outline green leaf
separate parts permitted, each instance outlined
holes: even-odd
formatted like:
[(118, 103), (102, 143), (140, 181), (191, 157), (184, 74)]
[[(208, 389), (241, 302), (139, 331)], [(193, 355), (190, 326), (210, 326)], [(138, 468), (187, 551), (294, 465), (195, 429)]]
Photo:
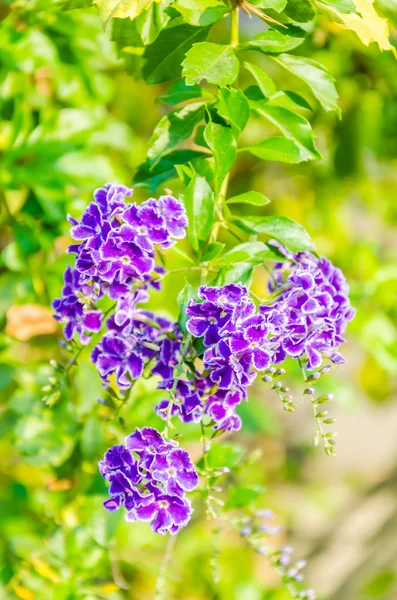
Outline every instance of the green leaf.
[(148, 160), (138, 166), (137, 170), (133, 178), (133, 182), (136, 187), (143, 187), (148, 188), (150, 192), (155, 193), (158, 187), (167, 180), (177, 177), (177, 173), (175, 165), (188, 163), (194, 159), (207, 156), (206, 154), (192, 150), (184, 150), (175, 150), (162, 157), (154, 167), (152, 167), (152, 162)]
[(230, 8), (218, 0), (178, 0), (171, 5), (183, 16), (184, 21), (192, 25), (201, 26), (206, 26), (214, 23), (230, 11)]
[(287, 3), (287, 0), (252, 0), (252, 4), (262, 9), (270, 9), (275, 11), (279, 13), (280, 12), (284, 9)]
[(308, 110), (312, 110), (311, 106), (303, 97), (296, 93), (291, 91), (286, 90), (276, 92), (269, 100), (269, 104), (273, 106), (280, 106), (289, 109), (296, 110), (302, 108)]
[(215, 174), (216, 192), (218, 193), (223, 182), (227, 174), (230, 170), (236, 158), (237, 147), (235, 138), (232, 129), (210, 121), (204, 131), (204, 136), (207, 143), (213, 154), (215, 162)]
[(209, 82), (221, 86), (231, 85), (239, 73), (239, 62), (233, 50), (230, 46), (217, 44), (209, 42), (194, 43), (192, 48), (188, 51), (182, 64), (183, 68), (182, 74), (185, 78), (188, 85), (198, 83), (205, 78)]
[(329, 7), (334, 10), (338, 11), (339, 13), (346, 14), (354, 13), (360, 16), (360, 13), (352, 0), (333, 0), (329, 1), (325, 0), (317, 0), (315, 3), (318, 8), (325, 8)]
[(226, 466), (231, 469), (239, 463), (245, 451), (244, 447), (238, 444), (231, 442), (222, 442), (221, 444), (217, 443), (213, 443), (208, 454), (208, 465), (213, 468)]
[(241, 262), (249, 262), (259, 264), (268, 258), (274, 258), (274, 254), (270, 248), (263, 242), (246, 242), (236, 246), (217, 259), (216, 263), (221, 265), (234, 264)]
[(186, 324), (189, 317), (187, 316), (186, 311), (188, 305), (191, 299), (195, 297), (195, 290), (190, 283), (186, 282), (185, 286), (180, 292), (177, 298), (177, 302), (179, 307), (179, 312), (178, 323), (181, 330), (185, 335), (187, 333)]
[(241, 194), (237, 196), (232, 197), (227, 200), (227, 204), (248, 204), (258, 206), (263, 206), (269, 203), (270, 201), (268, 198), (259, 192), (255, 191), (250, 191)]
[(169, 87), (165, 94), (158, 98), (164, 103), (172, 106), (191, 99), (203, 97), (203, 89), (199, 85), (187, 86), (184, 80), (182, 79), (174, 83)]
[(196, 42), (200, 42), (205, 39), (208, 35), (210, 27), (195, 27), (188, 24), (181, 24), (162, 30), (153, 44), (147, 46), (144, 55), (144, 63), (142, 69), (142, 74), (145, 81), (149, 84), (161, 83), (167, 81), (180, 78), (182, 70), (181, 64), (186, 53)]
[(250, 41), (243, 43), (239, 46), (239, 50), (250, 50), (255, 49), (267, 54), (278, 54), (292, 50), (304, 42), (304, 31), (300, 37), (296, 36), (290, 36), (282, 34), (278, 31), (270, 29), (257, 35)]
[(248, 62), (244, 62), (244, 66), (252, 75), (256, 81), (258, 85), (260, 90), (265, 97), (269, 97), (273, 95), (276, 91), (276, 87), (273, 81), (261, 68), (254, 64)]
[(204, 250), (202, 255), (201, 258), (202, 262), (207, 262), (211, 261), (220, 254), (220, 252), (224, 249), (225, 245), (224, 243), (219, 242), (215, 241), (208, 244)]
[(309, 0), (288, 0), (287, 5), (284, 11), (286, 15), (295, 21), (299, 23), (306, 23), (311, 21), (315, 16), (315, 12)]
[(251, 262), (240, 262), (236, 264), (223, 267), (219, 272), (213, 284), (221, 286), (231, 283), (240, 283), (249, 287), (251, 286), (253, 276), (254, 266)]
[(302, 116), (295, 113), (285, 108), (276, 106), (272, 106), (268, 103), (264, 101), (253, 101), (251, 104), (255, 111), (266, 118), (280, 130), (286, 137), (294, 142), (300, 148), (300, 161), (322, 158), (315, 145), (314, 140), (314, 134), (309, 121)]
[(231, 488), (229, 492), (229, 496), (225, 506), (226, 510), (230, 510), (230, 509), (247, 507), (255, 501), (264, 492), (264, 488), (260, 486), (248, 486), (244, 487), (239, 487)]
[(206, 179), (195, 173), (183, 196), (189, 223), (187, 233), (189, 242), (195, 251), (198, 252), (202, 243), (207, 239), (214, 221), (215, 209), (214, 198), (213, 193)]
[(81, 440), (81, 449), (83, 457), (89, 460), (96, 458), (100, 455), (105, 439), (102, 427), (98, 420), (94, 417), (89, 417), (85, 423), (83, 428)]
[(232, 127), (237, 138), (242, 131), (243, 131), (249, 119), (250, 113), (250, 107), (247, 99), (242, 91), (228, 88), (220, 88), (219, 93), (219, 101), (217, 107), (218, 112)]
[(125, 18), (134, 19), (143, 11), (148, 9), (152, 5), (153, 1), (159, 2), (161, 0), (94, 0), (93, 4), (97, 5), (100, 18), (106, 28), (111, 18)]
[[(170, 20), (170, 16), (165, 12), (167, 7), (170, 3), (170, 0), (160, 0), (160, 2), (155, 2), (151, 4), (149, 8), (141, 13), (135, 20), (137, 31), (144, 45), (148, 45), (154, 42), (160, 33), (166, 26)], [(132, 45), (130, 40), (128, 45)]]
[(255, 145), (243, 148), (239, 151), (247, 151), (263, 160), (278, 161), (294, 164), (307, 160), (306, 154), (298, 144), (291, 139), (280, 137), (272, 137), (264, 140)]
[(181, 258), (194, 265), (195, 263), (195, 261), (184, 251), (176, 245), (177, 246), (173, 246), (168, 250), (174, 253)]
[(334, 84), (335, 80), (325, 69), (320, 63), (303, 57), (292, 56), (287, 54), (283, 54), (278, 57), (274, 57), (275, 60), (306, 83), (311, 89), (315, 96), (326, 111), (331, 111), (335, 110), (340, 117), (341, 112), (337, 102), (339, 97)]
[(249, 217), (234, 217), (229, 220), (244, 231), (251, 234), (265, 234), (269, 239), (273, 238), (282, 243), (286, 248), (292, 252), (298, 252), (308, 250), (312, 250), (311, 238), (306, 231), (303, 226), (293, 220), (283, 216), (272, 216), (260, 217), (253, 216)]
[(163, 117), (155, 128), (151, 140), (150, 138), (147, 156), (154, 163), (158, 162), (159, 158), (174, 148), (180, 143), (190, 137), (195, 127), (204, 117), (204, 103), (193, 103), (169, 113)]

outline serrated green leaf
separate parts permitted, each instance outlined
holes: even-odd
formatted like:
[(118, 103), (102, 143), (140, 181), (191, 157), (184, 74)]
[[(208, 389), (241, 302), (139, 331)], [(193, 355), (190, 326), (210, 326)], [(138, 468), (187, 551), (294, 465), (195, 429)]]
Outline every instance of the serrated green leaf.
[(282, 34), (278, 31), (270, 29), (255, 36), (250, 41), (240, 44), (239, 49), (242, 50), (251, 50), (253, 49), (258, 50), (266, 54), (278, 54), (292, 50), (304, 42), (304, 38), (303, 31), (301, 36), (290, 36)]
[(153, 44), (147, 46), (144, 55), (144, 63), (142, 69), (142, 74), (145, 81), (149, 84), (161, 83), (175, 79), (180, 78), (182, 70), (181, 64), (186, 53), (196, 42), (200, 42), (205, 39), (208, 35), (210, 27), (195, 27), (188, 24), (180, 24), (162, 30)]
[(162, 157), (153, 168), (152, 162), (148, 160), (138, 166), (137, 170), (133, 178), (133, 182), (136, 187), (143, 187), (148, 188), (154, 194), (158, 187), (167, 180), (177, 177), (177, 172), (174, 165), (181, 164), (185, 164), (198, 158), (204, 157), (207, 155), (193, 150), (175, 150)]
[(274, 258), (274, 254), (270, 248), (263, 242), (246, 242), (236, 246), (217, 259), (216, 263), (222, 265), (235, 264), (241, 262), (247, 262), (259, 264), (268, 258)]
[(195, 251), (198, 252), (202, 243), (206, 240), (211, 230), (214, 221), (215, 209), (214, 198), (213, 193), (206, 179), (196, 174), (195, 174), (185, 191), (183, 197), (188, 219), (188, 225), (187, 234), (189, 242)]
[(326, 111), (335, 111), (340, 115), (340, 109), (337, 104), (338, 96), (334, 83), (334, 79), (325, 69), (320, 63), (303, 57), (292, 56), (287, 54), (283, 54), (277, 57), (272, 58), (302, 80), (310, 87), (315, 96)]
[(99, 16), (105, 27), (106, 27), (112, 17), (134, 19), (143, 11), (148, 9), (154, 1), (158, 2), (161, 0), (94, 0), (93, 2), (98, 8)]
[(258, 206), (264, 206), (271, 201), (264, 195), (259, 192), (255, 191), (250, 191), (241, 194), (237, 196), (232, 197), (227, 200), (227, 204), (248, 204)]
[(199, 83), (204, 79), (211, 83), (221, 86), (231, 85), (237, 76), (239, 71), (239, 62), (233, 50), (230, 46), (217, 44), (210, 42), (201, 42), (194, 44), (192, 48), (188, 51), (182, 64), (183, 68), (182, 74), (185, 78), (188, 85)]
[(158, 162), (159, 158), (174, 148), (180, 143), (190, 137), (195, 127), (204, 117), (204, 105), (202, 102), (188, 105), (184, 107), (171, 112), (164, 116), (155, 128), (152, 137), (149, 142), (147, 157), (154, 163)]
[(165, 94), (159, 97), (159, 100), (164, 103), (172, 106), (191, 99), (199, 98), (203, 96), (203, 89), (199, 85), (187, 86), (184, 80), (182, 79), (174, 83), (170, 86)]
[(210, 121), (205, 129), (204, 134), (205, 139), (214, 156), (215, 164), (215, 172), (216, 192), (218, 193), (223, 182), (227, 174), (230, 170), (236, 158), (237, 147), (235, 137), (232, 129)]
[(225, 246), (225, 244), (220, 242), (215, 241), (208, 244), (204, 250), (200, 260), (203, 262), (207, 262), (211, 261), (218, 256)]
[(219, 91), (219, 99), (217, 107), (218, 112), (232, 127), (237, 138), (242, 131), (243, 131), (249, 119), (250, 113), (250, 107), (247, 99), (242, 91), (228, 88), (221, 88)]
[(293, 20), (299, 23), (305, 23), (309, 22), (315, 18), (315, 12), (309, 0), (288, 0), (287, 4), (284, 10), (285, 14)]
[(206, 26), (214, 23), (230, 11), (230, 8), (218, 0), (178, 0), (171, 5), (182, 15), (185, 22), (197, 26)]
[(241, 217), (233, 217), (228, 219), (234, 224), (247, 233), (256, 234), (265, 234), (269, 239), (273, 238), (282, 243), (286, 248), (292, 252), (298, 252), (308, 250), (312, 250), (312, 245), (310, 237), (302, 225), (293, 220), (283, 216), (267, 216), (263, 217), (259, 216)]
[(299, 147), (301, 160), (308, 160), (322, 158), (316, 147), (314, 141), (314, 134), (309, 121), (302, 116), (295, 113), (285, 108), (271, 105), (265, 101), (251, 101), (252, 108), (259, 114), (265, 117), (281, 131), (287, 138), (291, 140)]
[[(160, 0), (160, 2), (155, 2), (151, 4), (149, 8), (140, 13), (135, 19), (137, 31), (142, 41), (145, 46), (154, 42), (160, 33), (166, 26), (170, 20), (170, 16), (167, 14), (166, 10), (171, 0)], [(131, 46), (131, 41), (127, 44)]]
[(244, 62), (244, 66), (252, 75), (256, 81), (258, 85), (260, 90), (265, 97), (269, 97), (273, 95), (276, 91), (276, 87), (273, 81), (261, 68), (254, 64), (248, 62)]

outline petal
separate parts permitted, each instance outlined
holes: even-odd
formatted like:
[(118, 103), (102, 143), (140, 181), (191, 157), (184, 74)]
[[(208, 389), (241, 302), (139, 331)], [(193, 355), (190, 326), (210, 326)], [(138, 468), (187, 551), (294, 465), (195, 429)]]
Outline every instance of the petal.
[(146, 521), (150, 521), (153, 517), (156, 512), (157, 508), (157, 506), (156, 502), (151, 503), (145, 506), (144, 505), (138, 506), (135, 508), (135, 512), (136, 516), (139, 520)]
[(175, 525), (184, 526), (187, 524), (193, 511), (192, 510), (190, 504), (187, 500), (182, 501), (182, 500), (178, 498), (173, 501), (169, 506), (168, 510), (172, 520)]
[(256, 369), (260, 371), (264, 369), (269, 367), (271, 363), (271, 358), (269, 353), (259, 348), (255, 348), (252, 353), (253, 364)]
[(197, 487), (199, 479), (197, 473), (193, 470), (188, 471), (188, 470), (183, 469), (178, 472), (176, 479), (178, 483), (185, 491), (191, 491)]
[(159, 509), (156, 518), (152, 521), (151, 526), (152, 530), (156, 533), (164, 536), (168, 528), (169, 529), (172, 524), (171, 517), (165, 509)]
[(143, 371), (144, 364), (142, 358), (133, 352), (129, 355), (127, 362), (128, 368), (128, 370), (131, 375), (132, 379), (137, 379), (142, 375)]
[(193, 336), (197, 337), (201, 337), (209, 327), (209, 323), (206, 319), (198, 317), (191, 317), (186, 324), (187, 329)]
[(116, 495), (111, 498), (105, 501), (103, 504), (106, 510), (110, 511), (114, 511), (118, 509), (120, 507), (122, 498), (121, 495)]

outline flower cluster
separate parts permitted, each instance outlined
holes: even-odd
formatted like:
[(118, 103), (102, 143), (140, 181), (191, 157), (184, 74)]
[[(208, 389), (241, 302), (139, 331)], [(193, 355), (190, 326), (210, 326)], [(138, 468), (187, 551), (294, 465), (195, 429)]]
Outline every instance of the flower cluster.
[[(89, 204), (84, 213), (80, 222), (69, 216), (69, 221), (72, 225), (71, 236), (80, 243), (70, 245), (69, 252), (76, 253), (75, 268), (66, 270), (65, 285), (61, 298), (54, 301), (55, 318), (59, 321), (66, 322), (65, 337), (70, 341), (75, 332), (79, 333), (81, 343), (86, 344), (90, 338), (88, 332), (100, 331), (102, 314), (96, 307), (96, 301), (106, 293), (111, 298), (118, 301), (128, 296), (135, 280), (142, 282), (151, 281), (150, 274), (155, 269), (154, 254), (156, 245), (166, 249), (174, 244), (176, 239), (184, 238), (187, 220), (184, 208), (173, 196), (163, 196), (156, 200), (151, 198), (139, 205), (125, 201), (132, 195), (132, 190), (124, 186), (108, 184), (94, 193), (94, 201)], [(123, 312), (119, 305), (118, 312)]]
[(204, 412), (212, 417), (215, 423), (215, 429), (236, 430), (241, 428), (241, 419), (236, 413), (236, 407), (242, 400), (247, 398), (247, 387), (252, 384), (258, 371), (264, 370), (275, 361), (278, 344), (273, 341), (276, 330), (274, 323), (264, 314), (258, 312), (254, 303), (249, 297), (247, 289), (240, 284), (230, 284), (220, 287), (201, 286), (198, 293), (199, 301), (192, 300), (187, 308), (188, 321), (187, 328), (194, 337), (202, 337), (205, 348), (203, 356), (204, 368), (209, 373), (208, 377), (215, 389), (208, 397), (205, 404)]
[(192, 512), (191, 505), (185, 494), (198, 486), (198, 476), (187, 452), (179, 448), (177, 442), (167, 442), (155, 428), (144, 427), (136, 430), (126, 438), (124, 445), (115, 445), (107, 451), (99, 466), (102, 477), (110, 483), (109, 490), (110, 498), (103, 504), (108, 511), (115, 511), (122, 505), (127, 511), (125, 517), (127, 521), (150, 521), (152, 530), (163, 535), (167, 532), (174, 534), (189, 522)]
[(269, 289), (276, 297), (272, 304), (260, 307), (261, 313), (272, 319), (284, 315), (285, 321), (275, 340), (279, 343), (279, 360), (283, 360), (287, 355), (293, 358), (307, 357), (307, 366), (309, 370), (319, 367), (325, 356), (335, 363), (345, 362), (337, 348), (345, 341), (343, 335), (349, 322), (355, 316), (355, 310), (351, 307), (349, 299), (349, 289), (342, 271), (325, 258), (317, 258), (313, 253), (306, 252), (287, 256), (285, 262), (275, 264), (269, 284)]

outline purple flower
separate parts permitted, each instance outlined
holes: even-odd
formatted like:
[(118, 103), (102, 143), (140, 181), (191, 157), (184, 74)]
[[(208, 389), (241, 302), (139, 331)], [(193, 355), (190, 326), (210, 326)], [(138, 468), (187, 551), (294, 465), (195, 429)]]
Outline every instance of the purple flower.
[(324, 357), (328, 357), (331, 361), (339, 363), (345, 361), (338, 351), (340, 344), (344, 342), (343, 335), (350, 320), (354, 317), (355, 311), (351, 307), (348, 294), (349, 289), (342, 272), (324, 257), (319, 259), (309, 252), (288, 255), (286, 261), (275, 265), (268, 288), (277, 296), (271, 305), (260, 307), (260, 312), (273, 322), (275, 329), (275, 341), (280, 343), (276, 363), (284, 359), (286, 354), (294, 358), (307, 357), (307, 368), (314, 369), (321, 365)]
[(206, 414), (210, 415), (215, 422), (214, 429), (217, 430), (236, 431), (241, 428), (241, 418), (236, 413), (236, 407), (244, 397), (242, 391), (218, 390), (217, 392), (208, 398), (205, 409)]
[[(155, 408), (155, 412), (166, 421), (170, 409), (170, 417), (178, 416), (184, 423), (195, 422), (200, 422), (203, 411), (203, 406), (201, 398), (204, 390), (196, 385), (192, 382), (182, 380), (178, 380), (172, 393), (172, 397), (162, 400)], [(171, 396), (171, 391), (174, 387), (174, 379), (169, 379), (161, 384), (157, 387), (168, 390)], [(169, 409), (170, 402), (173, 406)]]
[[(75, 332), (79, 333), (83, 343), (88, 343), (89, 339), (85, 331), (98, 331), (100, 323), (100, 313), (96, 311), (95, 302), (103, 293), (116, 300), (129, 296), (135, 281), (151, 283), (150, 279), (153, 272), (161, 274), (165, 271), (160, 267), (155, 267), (154, 256), (156, 244), (166, 248), (174, 244), (174, 239), (184, 237), (187, 220), (184, 206), (170, 196), (165, 196), (157, 200), (151, 198), (140, 205), (125, 202), (132, 194), (132, 190), (121, 185), (108, 184), (94, 192), (94, 201), (89, 204), (84, 212), (80, 221), (70, 217), (72, 237), (82, 243), (69, 246), (69, 252), (76, 254), (74, 269), (65, 273), (65, 285), (62, 297), (54, 302), (57, 319), (67, 322), (65, 336), (70, 340)], [(121, 314), (126, 312), (118, 302), (118, 316), (114, 318), (116, 324), (120, 322)], [(91, 286), (99, 290), (95, 298), (92, 294), (87, 296)], [(159, 283), (153, 281), (153, 286), (159, 288)]]
[(168, 532), (174, 534), (181, 528), (187, 525), (190, 519), (192, 512), (191, 503), (186, 499), (175, 495), (163, 494), (151, 496), (151, 501), (146, 504), (138, 506), (127, 514), (127, 520), (134, 520), (151, 521), (151, 527), (154, 532), (158, 534), (164, 535)]
[(154, 480), (159, 481), (164, 485), (168, 493), (183, 496), (184, 491), (191, 491), (197, 487), (198, 483), (198, 476), (191, 461), (188, 453), (184, 450), (177, 448), (166, 454), (157, 454), (151, 465), (152, 476)]
[(126, 438), (125, 445), (116, 445), (107, 451), (103, 460), (98, 463), (101, 476), (110, 483), (109, 488), (110, 498), (104, 502), (105, 508), (111, 512), (123, 506), (128, 511), (125, 516), (127, 521), (150, 521), (153, 532), (164, 535), (168, 531), (173, 535), (190, 520), (192, 509), (185, 493), (196, 488), (198, 484), (198, 476), (187, 452), (179, 448), (177, 442), (167, 442), (156, 429), (146, 427), (136, 430)]
[(91, 356), (92, 363), (96, 365), (102, 378), (107, 381), (109, 375), (115, 374), (117, 383), (121, 387), (131, 387), (131, 381), (138, 378), (142, 375), (144, 363), (142, 357), (133, 350), (136, 348), (136, 340), (134, 336), (124, 337), (119, 336), (116, 332), (109, 332), (103, 336), (102, 340), (93, 350)]
[(64, 279), (64, 286), (62, 292), (62, 297), (53, 301), (52, 305), (55, 312), (54, 318), (60, 322), (67, 323), (64, 332), (65, 338), (70, 342), (75, 332), (79, 334), (80, 340), (82, 344), (88, 344), (91, 338), (87, 333), (97, 332), (101, 329), (102, 321), (102, 311), (91, 308), (92, 303), (98, 298), (99, 294), (94, 291), (94, 285), (89, 286), (84, 284), (79, 285), (79, 273), (74, 269), (68, 266), (65, 272)]

